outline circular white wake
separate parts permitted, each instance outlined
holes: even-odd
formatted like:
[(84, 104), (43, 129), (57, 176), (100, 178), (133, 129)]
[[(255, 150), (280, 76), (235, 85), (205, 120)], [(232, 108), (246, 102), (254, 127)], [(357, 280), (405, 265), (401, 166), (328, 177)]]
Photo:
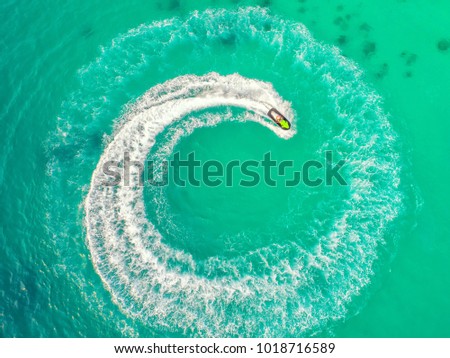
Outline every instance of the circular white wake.
[[(102, 148), (91, 149), (85, 133), (104, 133), (105, 124), (117, 115), (116, 108), (136, 98), (128, 89), (130, 83), (146, 84), (143, 74), (150, 73), (151, 83), (162, 82), (170, 76), (177, 78), (153, 87), (130, 109), (101, 156), (91, 179), (89, 192), (84, 203), (86, 232), (94, 265), (115, 301), (124, 312), (163, 334), (184, 334), (190, 336), (293, 336), (314, 334), (327, 327), (329, 323), (346, 317), (350, 304), (371, 281), (379, 258), (391, 243), (390, 226), (403, 209), (404, 194), (400, 182), (401, 162), (395, 133), (381, 107), (381, 98), (363, 83), (361, 72), (355, 64), (341, 56), (337, 50), (314, 40), (303, 25), (284, 20), (257, 7), (235, 11), (213, 10), (193, 14), (186, 20), (174, 19), (132, 30), (105, 49), (99, 59), (80, 71), (82, 89), (71, 97), (63, 117), (77, 119), (68, 123), (61, 142), (73, 140), (79, 164), (91, 173)], [(237, 106), (246, 110), (245, 119), (255, 121), (286, 139), (295, 134), (295, 114), (289, 103), (283, 100), (268, 83), (233, 75), (177, 76), (183, 73), (205, 73), (214, 68), (209, 61), (200, 61), (224, 46), (233, 54), (225, 56), (232, 70), (251, 77), (266, 78), (297, 100), (294, 109), (302, 111), (302, 135), (308, 136), (309, 154), (331, 149), (346, 158), (350, 183), (341, 197), (331, 193), (325, 198), (304, 192), (291, 198), (289, 237), (232, 257), (212, 256), (200, 261), (188, 253), (170, 246), (147, 217), (137, 171), (131, 172), (130, 185), (104, 186), (109, 179), (101, 170), (106, 162), (121, 160), (127, 151), (133, 160), (144, 162), (155, 143), (156, 136), (175, 121), (187, 124), (191, 112), (221, 106)], [(264, 117), (269, 105), (276, 107), (293, 121), (294, 131), (283, 131)], [(179, 63), (170, 55), (188, 45), (194, 48), (185, 53), (193, 60)], [(72, 179), (74, 169), (62, 165), (63, 177)], [(249, 66), (248, 60), (259, 49), (256, 59), (263, 66)], [(309, 212), (302, 206), (308, 198), (316, 203)], [(164, 157), (178, 139), (169, 138), (170, 143), (164, 147)], [(89, 179), (81, 178), (75, 184), (81, 187)], [(215, 123), (219, 117), (215, 115), (206, 125)], [(188, 135), (195, 124), (180, 135)]]
[[(116, 186), (105, 185), (110, 178), (103, 171), (105, 163), (122, 158), (127, 151), (133, 160), (143, 163), (155, 141), (155, 137), (167, 126), (194, 111), (212, 107), (227, 106), (241, 107), (248, 110), (246, 118), (266, 126), (279, 136), (287, 139), (295, 134), (295, 130), (285, 131), (277, 127), (265, 117), (269, 103), (293, 119), (293, 112), (288, 102), (282, 100), (270, 84), (236, 75), (222, 76), (212, 73), (201, 77), (190, 75), (179, 77), (151, 89), (133, 107), (120, 129), (104, 152), (93, 174), (90, 189), (85, 202), (87, 236), (95, 265), (104, 282), (111, 290), (115, 298), (124, 309), (133, 313), (145, 314), (151, 320), (156, 320), (159, 324), (185, 331), (189, 326), (194, 332), (209, 335), (236, 333), (236, 326), (222, 323), (227, 317), (227, 302), (231, 300), (245, 304), (246, 300), (264, 294), (266, 300), (271, 298), (281, 289), (291, 289), (253, 282), (252, 285), (259, 286), (257, 292), (250, 286), (248, 278), (237, 279), (207, 280), (190, 273), (195, 271), (195, 263), (190, 255), (165, 245), (153, 224), (146, 219), (143, 197), (143, 189), (139, 185), (140, 178), (137, 169), (131, 169), (129, 186), (122, 181)], [(173, 261), (181, 263), (188, 272), (182, 273)], [(190, 303), (186, 307), (181, 304), (183, 300)], [(210, 320), (215, 321), (215, 325), (211, 326)], [(192, 312), (202, 312), (201, 316)]]

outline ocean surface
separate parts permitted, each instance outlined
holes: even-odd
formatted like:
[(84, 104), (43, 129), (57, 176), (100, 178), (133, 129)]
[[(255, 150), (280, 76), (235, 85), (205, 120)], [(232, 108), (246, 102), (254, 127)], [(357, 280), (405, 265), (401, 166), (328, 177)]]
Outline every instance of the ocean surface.
[[(449, 3), (444, 1), (315, 1), (311, 0), (211, 1), (165, 0), (99, 1), (4, 0), (0, 5), (0, 251), (0, 337), (450, 337), (449, 212), (450, 140), (450, 30), (448, 26)], [(291, 161), (296, 169), (309, 160), (330, 165), (325, 153), (332, 152), (334, 163), (344, 160), (341, 173), (347, 184), (286, 186), (279, 172), (272, 172), (276, 186), (261, 182), (249, 187), (238, 184), (246, 175), (238, 172), (229, 185), (177, 185), (172, 177), (165, 186), (156, 186), (143, 179), (134, 165), (128, 181), (106, 186), (105, 165), (114, 161), (123, 169), (125, 155), (140, 163), (156, 163), (155, 177), (162, 179), (164, 163), (193, 153), (201, 162), (261, 161), (268, 152), (275, 161)], [(284, 132), (264, 115), (273, 106), (292, 121), (292, 129)]]

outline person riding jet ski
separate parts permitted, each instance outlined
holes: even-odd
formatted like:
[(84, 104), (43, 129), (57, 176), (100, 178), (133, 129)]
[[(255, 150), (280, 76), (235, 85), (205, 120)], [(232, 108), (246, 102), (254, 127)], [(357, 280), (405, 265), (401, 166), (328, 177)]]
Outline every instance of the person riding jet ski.
[(268, 116), (279, 126), (283, 129), (285, 130), (289, 130), (291, 126), (290, 122), (277, 110), (275, 108), (271, 108), (268, 113)]

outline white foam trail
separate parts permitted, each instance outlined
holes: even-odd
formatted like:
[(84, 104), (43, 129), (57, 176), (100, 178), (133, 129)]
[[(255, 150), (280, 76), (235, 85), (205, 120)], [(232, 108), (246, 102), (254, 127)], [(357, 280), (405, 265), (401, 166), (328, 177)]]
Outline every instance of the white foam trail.
[[(293, 93), (303, 93), (301, 110), (309, 111), (305, 121), (309, 135), (318, 134), (313, 150), (332, 149), (346, 158), (350, 179), (345, 195), (318, 200), (310, 216), (301, 214), (303, 200), (314, 192), (291, 197), (290, 221), (294, 225), (286, 243), (275, 243), (229, 258), (215, 256), (196, 261), (190, 254), (166, 245), (160, 234), (147, 219), (137, 173), (132, 171), (131, 186), (106, 187), (101, 184), (108, 178), (102, 173), (103, 164), (110, 160), (120, 160), (126, 150), (133, 160), (144, 161), (155, 141), (155, 136), (170, 124), (184, 117), (184, 132), (175, 125), (170, 128), (176, 135), (168, 139), (156, 155), (168, 156), (178, 138), (205, 124), (191, 112), (215, 106), (237, 106), (248, 110), (245, 117), (267, 127), (277, 135), (287, 139), (295, 131), (283, 131), (264, 117), (269, 105), (275, 106), (289, 118), (296, 118), (290, 107), (274, 90), (270, 84), (233, 75), (182, 76), (154, 87), (129, 110), (103, 154), (92, 177), (90, 189), (84, 204), (86, 230), (93, 262), (103, 281), (122, 310), (166, 334), (182, 332), (190, 336), (292, 336), (317, 334), (332, 322), (346, 317), (349, 304), (371, 281), (378, 256), (393, 239), (390, 225), (403, 209), (404, 194), (399, 186), (401, 167), (395, 133), (381, 107), (382, 99), (363, 83), (361, 72), (355, 64), (340, 55), (337, 50), (316, 42), (302, 25), (272, 16), (258, 7), (235, 10), (211, 10), (193, 14), (186, 21), (175, 19), (141, 27), (117, 38), (98, 60), (82, 71), (83, 90), (75, 93), (64, 117), (71, 118), (80, 111), (80, 118), (110, 121), (110, 110), (116, 107), (108, 99), (126, 93), (126, 84), (116, 87), (116, 77), (137, 79), (156, 65), (161, 78), (167, 77), (162, 59), (186, 37), (201, 48), (220, 43), (222, 29), (217, 25), (227, 23), (242, 41), (249, 37), (270, 54), (269, 62), (291, 83)], [(64, 134), (73, 134), (72, 126), (79, 127), (74, 140), (84, 141), (85, 124), (68, 121)], [(207, 119), (206, 126), (218, 122), (220, 116), (214, 115)], [(85, 167), (90, 169), (96, 157), (89, 155)], [(172, 34), (170, 40), (161, 46), (161, 36)], [(243, 65), (239, 59), (231, 67), (241, 71)], [(145, 57), (146, 69), (140, 72), (141, 55)], [(281, 68), (277, 63), (277, 58), (285, 59)], [(139, 66), (131, 66), (135, 58), (139, 59)], [(73, 137), (68, 135), (61, 138), (62, 143)], [(75, 170), (60, 166), (70, 174)], [(265, 24), (269, 25), (270, 31), (264, 31)]]
[[(277, 127), (265, 118), (268, 102), (292, 119), (293, 112), (288, 103), (282, 100), (270, 84), (236, 75), (222, 76), (212, 73), (201, 77), (191, 75), (179, 77), (157, 86), (147, 92), (126, 117), (125, 121), (112, 141), (105, 150), (93, 174), (90, 189), (85, 201), (85, 221), (88, 239), (94, 263), (101, 277), (120, 303), (139, 302), (145, 311), (152, 311), (151, 315), (160, 319), (174, 310), (165, 311), (157, 302), (169, 304), (171, 300), (163, 299), (163, 295), (179, 294), (200, 296), (212, 300), (222, 297), (238, 295), (246, 296), (252, 294), (248, 287), (241, 282), (217, 282), (198, 277), (194, 274), (184, 273), (168, 268), (168, 261), (175, 258), (187, 265), (188, 271), (195, 271), (195, 262), (189, 254), (166, 246), (161, 241), (161, 236), (152, 224), (146, 220), (143, 199), (143, 191), (139, 184), (139, 175), (131, 169), (130, 186), (124, 186), (123, 180), (117, 187), (109, 187), (104, 185), (109, 179), (103, 171), (104, 163), (122, 158), (125, 152), (129, 152), (132, 159), (143, 163), (155, 141), (155, 137), (168, 125), (194, 111), (219, 106), (232, 106), (241, 107), (259, 114), (247, 117), (271, 129), (275, 134), (286, 139), (294, 135), (295, 130), (285, 131)], [(183, 326), (189, 326), (199, 318), (192, 316), (192, 322), (186, 322), (187, 317), (177, 323), (183, 322)], [(129, 286), (118, 294), (116, 284)]]

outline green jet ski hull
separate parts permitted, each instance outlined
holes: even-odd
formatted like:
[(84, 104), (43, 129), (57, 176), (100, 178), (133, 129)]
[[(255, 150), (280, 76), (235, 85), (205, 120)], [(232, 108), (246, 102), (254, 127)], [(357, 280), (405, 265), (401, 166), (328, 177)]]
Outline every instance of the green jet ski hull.
[(291, 124), (288, 119), (277, 110), (275, 108), (271, 108), (268, 112), (267, 114), (278, 126), (284, 130), (288, 130), (291, 128)]

